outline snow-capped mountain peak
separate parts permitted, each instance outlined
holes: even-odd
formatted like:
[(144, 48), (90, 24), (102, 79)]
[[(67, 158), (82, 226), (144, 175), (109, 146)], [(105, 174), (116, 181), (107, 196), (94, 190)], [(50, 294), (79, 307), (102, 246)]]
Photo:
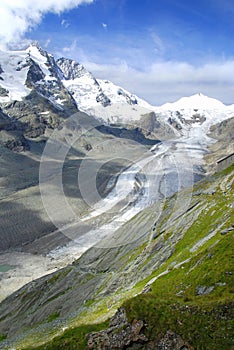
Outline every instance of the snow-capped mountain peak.
[(62, 84), (63, 75), (56, 63), (53, 56), (45, 51), (37, 43), (33, 43), (23, 51), (8, 51), (4, 52), (0, 51), (0, 103), (15, 101), (21, 101), (33, 91), (35, 91), (41, 96), (45, 98), (56, 108), (62, 110), (66, 104), (75, 105), (75, 103), (70, 94)]
[[(184, 130), (192, 129), (192, 127), (210, 125), (227, 118), (233, 114), (233, 106), (226, 106), (221, 102), (216, 99), (206, 96), (201, 93), (196, 94), (189, 97), (183, 97), (173, 103), (167, 103), (159, 107), (152, 106), (145, 101), (121, 87), (114, 84), (108, 80), (97, 79), (81, 64), (71, 59), (61, 58), (55, 62), (54, 57), (41, 48), (37, 43), (34, 43), (22, 51), (10, 51), (4, 52), (0, 51), (0, 104), (15, 101), (21, 101), (28, 96), (32, 97), (39, 96), (47, 100), (45, 104), (52, 105), (56, 110), (67, 111), (68, 115), (77, 111), (77, 108), (91, 115), (108, 123), (112, 122), (116, 123), (137, 121), (140, 123), (145, 118), (152, 120), (151, 130), (156, 122), (169, 126), (176, 134), (183, 134)], [(47, 109), (41, 113), (49, 113)]]
[(39, 43), (31, 43), (25, 50), (26, 53), (34, 59), (45, 62), (47, 56), (47, 52), (42, 49), (38, 44)]
[(172, 111), (184, 109), (190, 109), (211, 110), (215, 110), (224, 109), (226, 106), (220, 101), (216, 99), (206, 96), (201, 93), (197, 93), (197, 94), (187, 97), (183, 97), (181, 98), (177, 101), (173, 103), (167, 103), (161, 106), (160, 108), (164, 110), (170, 110)]
[(162, 120), (162, 118), (168, 123), (170, 124), (172, 128), (178, 131), (180, 135), (186, 135), (195, 136), (199, 138), (205, 137), (209, 131), (211, 126), (216, 124), (220, 122), (233, 116), (232, 109), (228, 106), (225, 105), (220, 101), (214, 98), (209, 97), (201, 93), (198, 93), (188, 97), (182, 97), (177, 101), (173, 103), (167, 103), (156, 109), (160, 119)]
[(58, 76), (58, 70), (54, 59), (52, 55), (49, 54), (38, 46), (37, 44), (31, 44), (25, 51), (28, 55), (28, 60), (31, 60), (31, 62), (36, 63), (40, 69), (43, 73), (44, 77), (44, 80), (47, 81), (57, 80)]

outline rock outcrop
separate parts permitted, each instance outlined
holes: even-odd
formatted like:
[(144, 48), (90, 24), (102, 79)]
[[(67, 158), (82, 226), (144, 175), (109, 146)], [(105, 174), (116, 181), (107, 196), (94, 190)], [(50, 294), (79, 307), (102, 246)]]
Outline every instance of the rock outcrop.
[(183, 340), (181, 336), (172, 331), (168, 330), (166, 333), (159, 341), (157, 340), (148, 344), (148, 345), (145, 350), (194, 350), (194, 346), (193, 348), (187, 341)]
[(125, 349), (129, 346), (133, 346), (135, 344), (145, 344), (148, 340), (146, 336), (141, 332), (144, 327), (144, 322), (141, 320), (133, 320), (130, 324), (127, 320), (125, 310), (122, 308), (117, 311), (117, 313), (111, 318), (109, 328), (103, 331), (97, 332), (92, 333), (87, 336), (88, 343), (87, 350), (116, 350)]
[(111, 318), (109, 328), (99, 332), (94, 332), (87, 335), (88, 344), (86, 350), (119, 350), (134, 349), (157, 350), (195, 350), (187, 341), (183, 340), (181, 336), (172, 331), (168, 330), (164, 336), (158, 337), (153, 341), (149, 341), (144, 333), (145, 323), (141, 320), (134, 319), (130, 324), (127, 320), (126, 313), (124, 308), (120, 308), (115, 315)]

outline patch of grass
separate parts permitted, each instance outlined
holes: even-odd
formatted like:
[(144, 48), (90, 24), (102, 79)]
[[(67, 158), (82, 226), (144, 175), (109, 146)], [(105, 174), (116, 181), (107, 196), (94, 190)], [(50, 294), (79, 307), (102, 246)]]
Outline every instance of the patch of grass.
[(69, 268), (65, 268), (63, 269), (59, 272), (53, 273), (51, 278), (49, 279), (47, 283), (48, 283), (48, 286), (54, 285), (57, 281), (62, 279), (66, 277), (71, 271), (73, 269)]
[(65, 330), (63, 334), (57, 337), (56, 337), (48, 343), (37, 347), (31, 347), (24, 350), (30, 350), (34, 349), (41, 350), (70, 350), (72, 349), (83, 350), (86, 348), (87, 344), (86, 335), (89, 333), (99, 331), (108, 327), (109, 322), (105, 322), (97, 325), (83, 325), (73, 329)]
[(88, 299), (90, 300), (86, 300), (84, 305), (87, 307), (88, 307), (95, 303), (95, 300), (93, 299)]
[[(217, 297), (219, 299), (231, 298), (233, 290), (232, 288), (233, 284), (233, 275), (228, 274), (232, 269), (232, 261), (233, 257), (232, 246), (232, 236), (222, 236), (220, 240), (213, 248), (208, 248), (191, 258), (189, 262), (185, 263), (178, 268), (173, 269), (168, 274), (158, 278), (152, 287), (156, 297), (162, 299), (176, 299), (176, 294), (183, 290), (183, 296), (192, 300), (195, 298), (197, 299), (196, 293), (196, 289), (199, 285), (204, 286), (214, 286), (212, 293), (207, 296), (202, 296), (203, 300), (207, 298), (209, 299)], [(186, 285), (186, 289), (182, 287)]]
[(7, 335), (5, 334), (0, 334), (0, 342), (6, 339), (7, 337)]
[[(126, 261), (126, 265), (130, 264), (130, 263), (134, 262), (135, 259), (139, 257), (139, 255), (143, 252), (147, 245), (147, 242), (145, 242), (138, 247), (139, 248), (133, 249), (135, 250), (131, 252), (131, 251), (127, 253), (127, 254), (120, 258), (124, 261), (124, 260)], [(126, 266), (122, 267), (125, 268), (126, 268)]]
[(51, 314), (49, 317), (48, 315), (47, 322), (51, 322), (55, 320), (59, 317), (60, 313), (59, 312), (55, 312), (57, 313)]

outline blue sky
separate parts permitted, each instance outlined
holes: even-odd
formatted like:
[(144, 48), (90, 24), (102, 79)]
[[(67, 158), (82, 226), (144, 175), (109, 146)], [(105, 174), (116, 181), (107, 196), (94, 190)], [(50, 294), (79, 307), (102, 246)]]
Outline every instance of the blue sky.
[(234, 45), (233, 41), (234, 27), (234, 1), (233, 10), (230, 1), (230, 8), (225, 7), (225, 0), (220, 1), (202, 0), (191, 1), (187, 0), (147, 0), (143, 1), (129, 0), (122, 1), (114, 0), (96, 0), (93, 4), (81, 6), (59, 16), (53, 15), (46, 15), (43, 22), (31, 35), (41, 41), (51, 39), (48, 48), (53, 51), (60, 51), (64, 47), (71, 47), (75, 39), (79, 50), (86, 56), (99, 63), (120, 62), (126, 59), (136, 69), (160, 59), (167, 60), (185, 60), (196, 64), (213, 59), (223, 59), (234, 56)]
[[(234, 71), (234, 0), (141, 0), (47, 0), (48, 4), (40, 13), (39, 0), (35, 0), (33, 11), (38, 11), (40, 18), (27, 16), (26, 28), (21, 34), (21, 38), (38, 40), (41, 45), (57, 57), (63, 56), (72, 58), (84, 64), (98, 78), (109, 79), (145, 99), (149, 102), (156, 105), (198, 92), (202, 92), (219, 99), (228, 104), (234, 103), (234, 80), (232, 72)], [(61, 8), (52, 3), (62, 3)], [(30, 0), (22, 0), (27, 6)]]

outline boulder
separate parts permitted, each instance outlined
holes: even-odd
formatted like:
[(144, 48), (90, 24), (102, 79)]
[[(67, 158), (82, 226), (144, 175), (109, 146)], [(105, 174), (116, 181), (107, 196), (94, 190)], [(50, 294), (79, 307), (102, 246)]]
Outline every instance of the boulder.
[(139, 349), (139, 346), (145, 344), (148, 340), (146, 336), (141, 332), (144, 326), (144, 322), (141, 320), (137, 320), (135, 319), (130, 323), (127, 322), (126, 314), (125, 310), (122, 308), (117, 311), (110, 321), (110, 325), (108, 329), (99, 332), (95, 332), (88, 334), (87, 339), (88, 341), (87, 350), (115, 350), (126, 349), (129, 345), (131, 349), (135, 344)]

